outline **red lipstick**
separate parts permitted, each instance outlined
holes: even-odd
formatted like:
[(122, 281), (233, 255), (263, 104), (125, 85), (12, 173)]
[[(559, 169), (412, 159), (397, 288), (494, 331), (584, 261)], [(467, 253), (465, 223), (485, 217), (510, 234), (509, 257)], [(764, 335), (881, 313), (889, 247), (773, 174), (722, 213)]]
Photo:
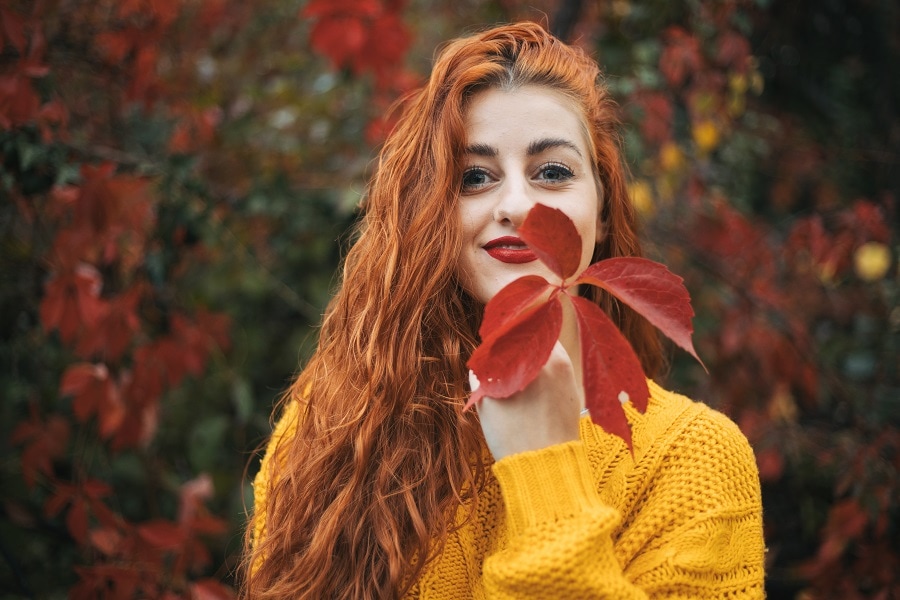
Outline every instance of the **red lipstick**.
[(537, 256), (520, 238), (512, 236), (504, 236), (490, 241), (483, 246), (484, 250), (493, 258), (505, 263), (518, 264), (531, 262), (537, 260)]

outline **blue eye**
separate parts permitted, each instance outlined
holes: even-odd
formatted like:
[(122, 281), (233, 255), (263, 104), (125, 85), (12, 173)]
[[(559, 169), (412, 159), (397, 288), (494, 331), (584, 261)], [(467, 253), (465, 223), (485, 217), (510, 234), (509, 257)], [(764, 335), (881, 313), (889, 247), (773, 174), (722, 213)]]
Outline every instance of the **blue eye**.
[(462, 181), (462, 191), (472, 191), (484, 186), (491, 182), (488, 172), (481, 168), (475, 167), (466, 170), (463, 174)]
[(574, 175), (573, 171), (564, 165), (557, 163), (549, 163), (540, 167), (539, 176), (540, 179), (550, 182), (562, 182), (572, 178)]

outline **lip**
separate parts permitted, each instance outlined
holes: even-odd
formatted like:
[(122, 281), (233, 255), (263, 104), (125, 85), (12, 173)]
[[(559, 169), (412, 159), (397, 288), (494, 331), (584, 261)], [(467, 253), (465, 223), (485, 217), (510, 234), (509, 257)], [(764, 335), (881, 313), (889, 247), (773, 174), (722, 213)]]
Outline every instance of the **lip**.
[(513, 236), (504, 236), (490, 241), (483, 245), (483, 249), (493, 258), (505, 263), (516, 264), (523, 264), (537, 260), (537, 256), (520, 238)]

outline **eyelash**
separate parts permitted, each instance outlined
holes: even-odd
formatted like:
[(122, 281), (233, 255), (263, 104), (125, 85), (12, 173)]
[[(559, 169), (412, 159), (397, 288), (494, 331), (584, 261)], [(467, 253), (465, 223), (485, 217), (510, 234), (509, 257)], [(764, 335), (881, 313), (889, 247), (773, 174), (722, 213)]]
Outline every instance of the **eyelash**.
[(560, 172), (560, 177), (555, 182), (565, 181), (574, 177), (574, 172), (565, 165), (557, 162), (551, 162), (543, 165), (539, 168), (539, 172), (542, 174), (549, 170), (555, 170)]
[[(574, 172), (564, 164), (556, 162), (549, 162), (542, 165), (538, 168), (539, 175), (545, 175), (547, 171), (554, 170), (559, 172), (559, 178), (545, 181), (550, 181), (554, 183), (560, 183), (568, 180), (574, 177)], [(463, 191), (474, 191), (488, 184), (490, 182), (466, 184), (466, 180), (470, 175), (482, 175), (490, 177), (489, 171), (481, 167), (470, 167), (463, 172), (461, 187)]]
[(472, 167), (465, 170), (462, 176), (461, 190), (466, 191), (471, 191), (476, 190), (488, 183), (474, 184), (467, 184), (466, 181), (468, 177), (475, 174), (482, 175), (489, 177), (490, 175), (488, 171), (481, 167)]

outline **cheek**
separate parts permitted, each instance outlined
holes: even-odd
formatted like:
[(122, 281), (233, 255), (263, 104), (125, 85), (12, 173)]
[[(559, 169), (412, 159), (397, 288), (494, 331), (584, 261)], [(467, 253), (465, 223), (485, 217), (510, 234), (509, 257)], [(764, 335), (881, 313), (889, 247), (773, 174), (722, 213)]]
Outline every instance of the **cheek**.
[(460, 253), (457, 257), (456, 262), (456, 275), (464, 283), (469, 280), (473, 261), (472, 245), (476, 236), (475, 227), (475, 220), (473, 215), (460, 204), (456, 212), (456, 222), (454, 223), (460, 236)]

